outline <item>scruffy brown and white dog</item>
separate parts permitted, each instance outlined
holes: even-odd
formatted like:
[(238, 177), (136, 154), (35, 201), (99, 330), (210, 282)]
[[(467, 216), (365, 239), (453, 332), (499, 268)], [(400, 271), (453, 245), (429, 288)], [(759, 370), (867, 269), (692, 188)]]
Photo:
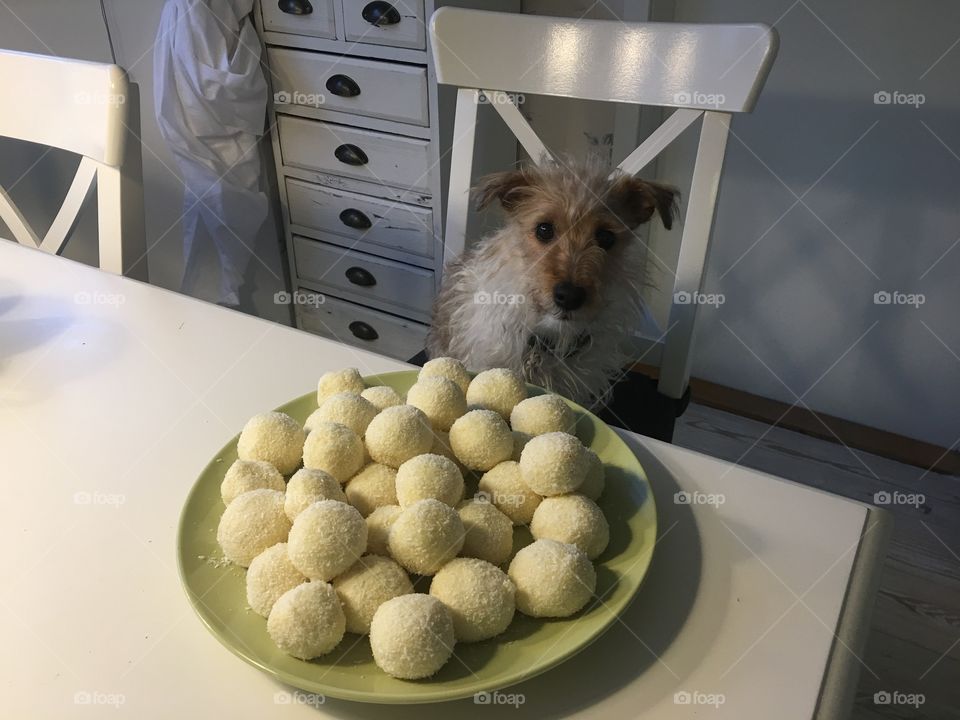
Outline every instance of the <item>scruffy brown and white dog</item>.
[(461, 258), (446, 268), (442, 288), (435, 302), (427, 349), (430, 357), (451, 356), (459, 359), (472, 371), (504, 366), (520, 372), (529, 382), (543, 386), (589, 406), (603, 402), (612, 382), (622, 375), (624, 365), (633, 359), (626, 353), (624, 338), (648, 317), (640, 292), (647, 281), (646, 252), (632, 230), (658, 213), (666, 228), (671, 228), (676, 211), (676, 190), (624, 174), (613, 175), (595, 163), (571, 166), (553, 163), (542, 166), (531, 166), (486, 177), (476, 187), (478, 209), (498, 200), (506, 212), (506, 226), (469, 248)]

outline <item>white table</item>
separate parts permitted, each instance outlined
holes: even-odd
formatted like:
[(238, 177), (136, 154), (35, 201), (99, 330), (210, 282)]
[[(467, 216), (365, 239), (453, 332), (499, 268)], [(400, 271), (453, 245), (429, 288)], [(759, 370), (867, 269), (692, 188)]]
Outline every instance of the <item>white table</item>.
[[(0, 507), (0, 553), (5, 581), (0, 589), (0, 665), (4, 717), (426, 718), (557, 717), (778, 720), (845, 717), (852, 696), (888, 529), (887, 517), (876, 509), (631, 434), (622, 433), (645, 467), (657, 499), (660, 538), (648, 577), (635, 602), (601, 639), (571, 660), (543, 675), (506, 691), (526, 697), (520, 710), (461, 702), (451, 705), (388, 708), (327, 699), (320, 707), (281, 703), (293, 692), (231, 655), (200, 625), (182, 592), (175, 564), (176, 524), (184, 497), (207, 460), (249, 417), (310, 390), (324, 370), (354, 365), (367, 374), (404, 368), (395, 361), (0, 241), (0, 439), (4, 494)], [(680, 491), (724, 495), (724, 504), (676, 504), (673, 495)], [(718, 707), (701, 705), (709, 698), (692, 693), (723, 695)]]

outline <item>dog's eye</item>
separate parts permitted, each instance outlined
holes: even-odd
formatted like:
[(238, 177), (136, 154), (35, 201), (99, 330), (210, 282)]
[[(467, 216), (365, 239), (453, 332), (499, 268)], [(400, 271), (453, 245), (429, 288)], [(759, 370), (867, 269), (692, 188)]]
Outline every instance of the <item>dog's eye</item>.
[(544, 242), (550, 241), (554, 236), (554, 227), (552, 223), (542, 222), (537, 225), (535, 229), (535, 234), (538, 239)]
[(615, 241), (615, 236), (613, 232), (607, 229), (600, 228), (596, 231), (595, 236), (597, 243), (602, 249), (606, 250), (612, 247)]

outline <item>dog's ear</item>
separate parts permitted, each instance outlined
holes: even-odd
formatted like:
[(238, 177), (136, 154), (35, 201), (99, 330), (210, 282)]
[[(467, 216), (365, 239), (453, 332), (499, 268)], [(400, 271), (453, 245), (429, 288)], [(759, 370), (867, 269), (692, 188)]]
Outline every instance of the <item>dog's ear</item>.
[(655, 210), (659, 215), (665, 228), (670, 230), (678, 211), (679, 190), (662, 184), (647, 181), (631, 176), (625, 176), (616, 180), (609, 193), (613, 203), (612, 207), (628, 227), (633, 228), (650, 220)]
[(514, 170), (488, 175), (480, 179), (474, 190), (476, 197), (476, 209), (480, 210), (486, 207), (494, 200), (498, 200), (505, 210), (511, 211), (527, 196), (530, 185), (529, 179), (523, 170)]

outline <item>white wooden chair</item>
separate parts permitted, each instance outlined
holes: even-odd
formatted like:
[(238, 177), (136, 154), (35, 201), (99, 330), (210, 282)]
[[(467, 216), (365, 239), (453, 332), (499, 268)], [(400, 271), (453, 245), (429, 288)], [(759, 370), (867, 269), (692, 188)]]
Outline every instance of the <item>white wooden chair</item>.
[(697, 303), (676, 303), (701, 291), (731, 113), (751, 112), (777, 52), (778, 38), (773, 28), (759, 24), (630, 23), (604, 20), (582, 20), (480, 11), (445, 7), (434, 13), (429, 24), (437, 82), (458, 87), (444, 243), (446, 263), (464, 251), (479, 93), (483, 92), (535, 163), (553, 159), (512, 100), (518, 94), (543, 95), (677, 108), (645, 141), (618, 164), (621, 170), (636, 175), (687, 128), (701, 118), (699, 144), (687, 201), (668, 328), (662, 341), (639, 342), (637, 350), (647, 364), (660, 366), (658, 392), (678, 403), (687, 395)]
[(126, 74), (119, 66), (0, 50), (0, 135), (80, 154), (80, 163), (62, 204), (47, 232), (41, 238), (0, 186), (0, 216), (19, 243), (60, 255), (77, 221), (81, 210), (96, 183), (99, 236), (99, 264), (102, 269), (147, 280), (147, 271), (143, 208), (142, 170), (139, 140), (139, 97), (137, 86), (128, 82)]

